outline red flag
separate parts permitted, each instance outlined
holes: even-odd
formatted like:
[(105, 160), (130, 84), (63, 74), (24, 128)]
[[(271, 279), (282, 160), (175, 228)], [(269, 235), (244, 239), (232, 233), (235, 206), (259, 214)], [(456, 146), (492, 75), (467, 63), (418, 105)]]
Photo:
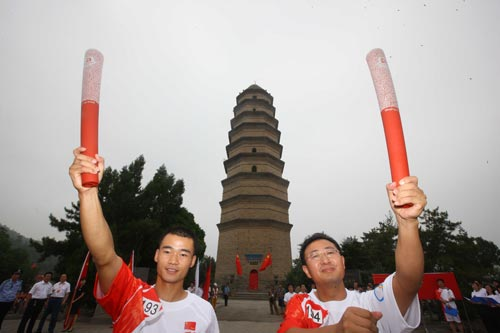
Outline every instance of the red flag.
[(135, 257), (135, 253), (133, 249), (132, 251), (128, 265), (128, 266), (132, 272), (133, 273), (134, 273)]
[(76, 295), (76, 293), (80, 286), (82, 280), (87, 278), (86, 277), (88, 272), (88, 268), (90, 260), (90, 252), (88, 251), (82, 266), (80, 274), (76, 284), (74, 288), (72, 296), (68, 306), (65, 320), (63, 326), (64, 329), (68, 329), (72, 326), (72, 322), (74, 317), (70, 315), (71, 308)]
[(211, 278), (211, 261), (209, 261), (209, 266), (207, 270), (204, 283), (202, 299), (208, 300), (209, 294), (209, 290), (211, 282), (210, 280)]
[(236, 256), (236, 270), (237, 274), (241, 276), (242, 274), (242, 268), (240, 258), (238, 254)]
[(266, 256), (266, 257), (262, 263), (261, 268), (260, 266), (259, 271), (264, 271), (268, 266), (272, 265), (272, 260), (271, 255), (269, 252)]

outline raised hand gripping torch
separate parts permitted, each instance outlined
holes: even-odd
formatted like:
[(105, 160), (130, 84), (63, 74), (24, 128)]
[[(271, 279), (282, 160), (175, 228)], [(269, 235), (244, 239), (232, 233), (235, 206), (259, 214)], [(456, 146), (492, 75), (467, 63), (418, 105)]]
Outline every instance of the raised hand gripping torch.
[(367, 54), (366, 59), (368, 64), (375, 88), (378, 101), (381, 112), (388, 152), (392, 181), (397, 183), (403, 178), (409, 175), (409, 170), (406, 150), (401, 120), (395, 92), (391, 75), (384, 52), (380, 49), (374, 49)]
[[(93, 157), (98, 153), (98, 127), (99, 105), (100, 90), (103, 61), (103, 55), (98, 51), (94, 49), (89, 49), (85, 54), (84, 62), (82, 90), (81, 113), (81, 146), (86, 148), (85, 155)], [(96, 187), (99, 183), (97, 174), (82, 173), (82, 185), (86, 187)]]

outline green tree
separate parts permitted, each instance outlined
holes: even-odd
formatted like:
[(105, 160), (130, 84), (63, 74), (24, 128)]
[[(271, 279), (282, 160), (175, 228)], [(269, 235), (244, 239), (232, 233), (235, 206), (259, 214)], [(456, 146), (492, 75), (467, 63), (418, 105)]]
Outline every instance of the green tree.
[(7, 231), (7, 228), (0, 224), (0, 282), (7, 278), (9, 278), (14, 271), (21, 270), (23, 274), (22, 278), (30, 280), (34, 275), (29, 273), (31, 273), (28, 253), (24, 249), (20, 248), (14, 248), (12, 245), (11, 240)]
[(385, 221), (379, 222), (378, 227), (373, 228), (368, 232), (363, 234), (362, 238), (363, 242), (364, 258), (362, 258), (361, 263), (367, 265), (364, 267), (352, 267), (364, 270), (368, 270), (375, 273), (392, 273), (395, 269), (395, 260), (394, 255), (397, 239), (397, 227), (391, 214), (386, 217)]
[(425, 271), (430, 272), (451, 271), (456, 267), (455, 262), (456, 250), (458, 249), (459, 239), (462, 238), (462, 242), (468, 237), (463, 229), (460, 222), (453, 222), (449, 220), (448, 213), (439, 211), (439, 207), (432, 210), (427, 209), (423, 212), (421, 224), (422, 228), (421, 235), (421, 239), (424, 250), (425, 258)]
[(301, 286), (299, 285), (303, 284), (307, 286), (311, 286), (312, 280), (307, 277), (302, 268), (302, 263), (299, 257), (295, 259), (293, 259), (292, 264), (291, 270), (287, 273), (285, 282), (286, 284), (290, 284), (290, 283), (294, 285), (294, 287)]
[(466, 290), (470, 289), (469, 283), (476, 279), (480, 280), (494, 277), (496, 273), (495, 266), (499, 265), (500, 251), (498, 247), (492, 242), (484, 240), (482, 237), (470, 237), (463, 228), (460, 221), (456, 222), (450, 222), (447, 211), (441, 212), (436, 208), (432, 210), (425, 210), (423, 216), (421, 236), (425, 255), (425, 271), (430, 272), (449, 271), (454, 272), (460, 286)]
[[(99, 186), (99, 194), (104, 214), (113, 234), (116, 252), (128, 263), (131, 251), (135, 250), (135, 265), (145, 267), (156, 268), (153, 257), (159, 241), (166, 228), (173, 225), (182, 225), (193, 230), (199, 240), (200, 246), (197, 255), (202, 258), (206, 247), (204, 240), (205, 233), (195, 221), (193, 216), (186, 208), (182, 207), (182, 196), (184, 192), (184, 184), (182, 180), (176, 180), (173, 174), (169, 174), (163, 164), (156, 172), (152, 180), (143, 188), (141, 186), (145, 160), (143, 156), (139, 156), (135, 161), (118, 171), (108, 167), (104, 172), (103, 178)], [(72, 203), (70, 208), (65, 208), (65, 218), (60, 218), (50, 215), (50, 225), (65, 233), (66, 239), (58, 241), (53, 238), (44, 237), (41, 242), (31, 242), (42, 255), (42, 259), (51, 255), (58, 256), (58, 262), (55, 269), (58, 273), (67, 272), (71, 280), (76, 278), (80, 271), (83, 260), (87, 252), (81, 233), (79, 203)]]
[(349, 236), (342, 241), (340, 245), (342, 250), (342, 255), (344, 256), (345, 260), (346, 269), (358, 269), (362, 268), (367, 267), (368, 263), (367, 261), (368, 257), (365, 252), (364, 245), (356, 236)]

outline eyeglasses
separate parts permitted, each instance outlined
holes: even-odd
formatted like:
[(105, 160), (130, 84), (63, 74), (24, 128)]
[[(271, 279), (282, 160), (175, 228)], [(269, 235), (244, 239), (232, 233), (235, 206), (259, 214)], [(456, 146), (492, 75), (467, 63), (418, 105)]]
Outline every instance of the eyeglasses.
[(318, 261), (320, 260), (322, 256), (324, 256), (329, 259), (331, 259), (338, 254), (339, 255), (340, 255), (340, 251), (338, 249), (334, 248), (328, 248), (322, 251), (316, 250), (310, 253), (307, 257), (307, 259), (309, 259), (313, 261)]

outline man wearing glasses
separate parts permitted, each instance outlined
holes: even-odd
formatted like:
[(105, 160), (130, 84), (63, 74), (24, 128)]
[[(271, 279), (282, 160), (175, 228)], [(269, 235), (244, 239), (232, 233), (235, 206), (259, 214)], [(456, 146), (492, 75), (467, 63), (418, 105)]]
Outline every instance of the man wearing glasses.
[(417, 295), (423, 276), (424, 259), (420, 239), (417, 219), (426, 205), (426, 196), (418, 186), (417, 177), (405, 177), (399, 182), (399, 186), (395, 183), (388, 184), (386, 188), (390, 204), (398, 222), (398, 239), (395, 256), (396, 272), (387, 277), (383, 283), (373, 290), (362, 293), (347, 290), (344, 285), (345, 264), (339, 244), (331, 237), (323, 233), (316, 233), (306, 238), (301, 246), (300, 255), (303, 270), (307, 276), (315, 282), (316, 289), (307, 294), (296, 295), (288, 303), (284, 319), (277, 333), (324, 332), (410, 332), (419, 326), (420, 320), (420, 309)]
[(98, 187), (88, 188), (82, 186), (81, 173), (99, 174), (99, 182), (102, 178), (104, 167), (104, 159), (97, 155), (93, 158), (83, 155), (84, 147), (74, 149), (74, 161), (70, 168), (70, 175), (74, 186), (78, 192), (80, 203), (80, 220), (83, 236), (97, 269), (98, 277), (94, 290), (94, 294), (98, 302), (113, 318), (113, 331), (122, 333), (135, 332), (171, 332), (175, 333), (196, 332), (219, 333), (219, 328), (215, 313), (211, 305), (205, 300), (183, 289), (184, 280), (189, 270), (195, 264), (198, 245), (197, 237), (188, 229), (181, 227), (173, 227), (162, 236), (154, 256), (157, 270), (156, 284), (151, 286), (134, 276), (128, 266), (115, 252), (111, 231), (103, 215), (98, 195)]

